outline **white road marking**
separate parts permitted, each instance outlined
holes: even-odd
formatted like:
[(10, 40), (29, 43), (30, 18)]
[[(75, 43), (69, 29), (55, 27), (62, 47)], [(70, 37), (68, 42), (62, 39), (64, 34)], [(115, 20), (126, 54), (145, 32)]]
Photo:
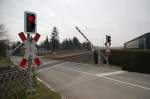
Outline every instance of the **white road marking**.
[(53, 91), (55, 92), (57, 91), (44, 81), (42, 80), (38, 77), (36, 77), (38, 81), (40, 81), (42, 83), (47, 87)]
[(53, 63), (60, 62), (56, 60), (51, 60), (53, 61), (43, 61), (41, 66), (47, 65)]
[(115, 79), (108, 77), (101, 77), (103, 78), (117, 82), (122, 83), (127, 85), (131, 85), (132, 86), (137, 87), (150, 91), (150, 88), (149, 87), (145, 87), (140, 85), (130, 83), (123, 81)]
[(61, 66), (63, 67), (59, 67), (61, 68), (73, 71), (82, 73), (95, 76), (101, 77), (105, 76), (114, 75), (118, 74), (125, 73), (125, 71), (121, 71), (109, 72), (106, 73), (96, 74), (91, 73), (82, 71), (75, 69), (65, 67)]
[[(36, 77), (39, 82), (43, 83), (46, 87), (55, 92), (57, 91), (48, 84), (46, 82), (42, 80), (38, 77)], [(61, 95), (61, 99), (67, 99), (67, 97), (63, 95)]]
[(78, 72), (89, 75), (91, 75), (95, 76), (95, 74), (82, 71), (75, 69), (65, 67), (61, 66), (63, 67), (59, 67), (61, 68), (73, 71)]
[(140, 88), (150, 91), (150, 88), (149, 87), (145, 87), (140, 85), (130, 83), (119, 80), (108, 77), (107, 76), (121, 74), (126, 72), (124, 71), (118, 71), (105, 73), (97, 74), (90, 73), (78, 70), (65, 67), (59, 67), (62, 68), (73, 71), (82, 73), (90, 75), (99, 77), (110, 80), (114, 81), (128, 85)]
[[(61, 65), (57, 64), (49, 67), (39, 69), (38, 71), (41, 71), (45, 69), (52, 69), (60, 66)], [(39, 67), (46, 67), (43, 65), (48, 65), (48, 63), (45, 63)], [(60, 64), (62, 64), (61, 62)]]
[(121, 83), (132, 86), (144, 89), (150, 91), (150, 88), (148, 87), (146, 87), (139, 85), (127, 82), (115, 79), (109, 77), (107, 76), (114, 75), (125, 73), (125, 71), (120, 71), (110, 72), (98, 74), (95, 74), (87, 72), (82, 71), (75, 69), (62, 66), (61, 65), (66, 63), (60, 63), (62, 64), (51, 66), (53, 67), (48, 67), (48, 69), (56, 68), (57, 67), (69, 70), (82, 73), (85, 74), (93, 76), (95, 76), (106, 79)]
[(118, 74), (125, 73), (125, 71), (117, 71), (113, 72), (109, 72), (107, 73), (108, 72), (100, 74), (96, 74), (96, 76), (102, 77), (103, 76), (115, 75)]

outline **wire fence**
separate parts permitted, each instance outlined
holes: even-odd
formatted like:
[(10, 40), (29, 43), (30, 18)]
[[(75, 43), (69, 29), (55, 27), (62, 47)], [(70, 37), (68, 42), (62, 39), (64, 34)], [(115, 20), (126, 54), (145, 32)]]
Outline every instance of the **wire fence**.
[(27, 76), (28, 78), (27, 73), (27, 71), (25, 70), (12, 70), (14, 71), (10, 71), (5, 73), (0, 74), (0, 99), (25, 99), (26, 97), (27, 83), (28, 85)]

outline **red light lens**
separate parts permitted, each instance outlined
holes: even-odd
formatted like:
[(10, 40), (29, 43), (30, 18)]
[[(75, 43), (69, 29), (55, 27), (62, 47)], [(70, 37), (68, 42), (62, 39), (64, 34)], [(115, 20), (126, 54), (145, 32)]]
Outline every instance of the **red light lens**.
[(28, 15), (28, 18), (29, 22), (33, 22), (34, 18), (34, 17), (30, 15), (29, 17)]

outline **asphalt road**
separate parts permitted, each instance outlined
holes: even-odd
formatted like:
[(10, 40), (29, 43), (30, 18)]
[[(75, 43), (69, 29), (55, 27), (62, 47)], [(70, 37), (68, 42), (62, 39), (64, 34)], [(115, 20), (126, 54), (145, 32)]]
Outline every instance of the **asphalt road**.
[(45, 61), (43, 67), (46, 66), (46, 68), (42, 68), (37, 71), (38, 73), (38, 77), (48, 86), (50, 86), (55, 90), (61, 94), (65, 96), (65, 98), (63, 99), (150, 99), (150, 75), (146, 74), (135, 73), (124, 71), (118, 68), (104, 65), (98, 66), (94, 66), (81, 63), (71, 62), (51, 60), (52, 61)]
[[(70, 58), (63, 60), (43, 60), (43, 65), (41, 65), (37, 71), (39, 79), (47, 86), (54, 89), (54, 90), (58, 92), (62, 95), (65, 96), (63, 99), (150, 99), (150, 75), (148, 74), (144, 74), (128, 72), (129, 71), (123, 71), (119, 68), (111, 66), (104, 65), (98, 66), (94, 66), (86, 64), (76, 62), (84, 62), (91, 59), (93, 54), (89, 53), (85, 53), (75, 57)], [(17, 58), (12, 58), (17, 62), (19, 62), (20, 58), (19, 57)], [(71, 62), (66, 62), (69, 61)]]

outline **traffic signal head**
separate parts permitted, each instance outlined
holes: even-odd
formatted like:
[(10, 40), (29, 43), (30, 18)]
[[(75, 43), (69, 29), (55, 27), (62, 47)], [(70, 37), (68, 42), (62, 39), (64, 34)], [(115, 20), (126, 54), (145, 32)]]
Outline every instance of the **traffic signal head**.
[(106, 42), (109, 43), (111, 42), (111, 36), (106, 35)]
[(36, 14), (31, 12), (25, 12), (25, 32), (28, 33), (32, 33), (32, 34), (36, 33)]
[(108, 36), (108, 41), (110, 44), (111, 40), (111, 36)]
[(32, 15), (30, 15), (27, 17), (29, 22), (29, 23), (33, 23), (35, 21), (35, 17), (32, 13)]

